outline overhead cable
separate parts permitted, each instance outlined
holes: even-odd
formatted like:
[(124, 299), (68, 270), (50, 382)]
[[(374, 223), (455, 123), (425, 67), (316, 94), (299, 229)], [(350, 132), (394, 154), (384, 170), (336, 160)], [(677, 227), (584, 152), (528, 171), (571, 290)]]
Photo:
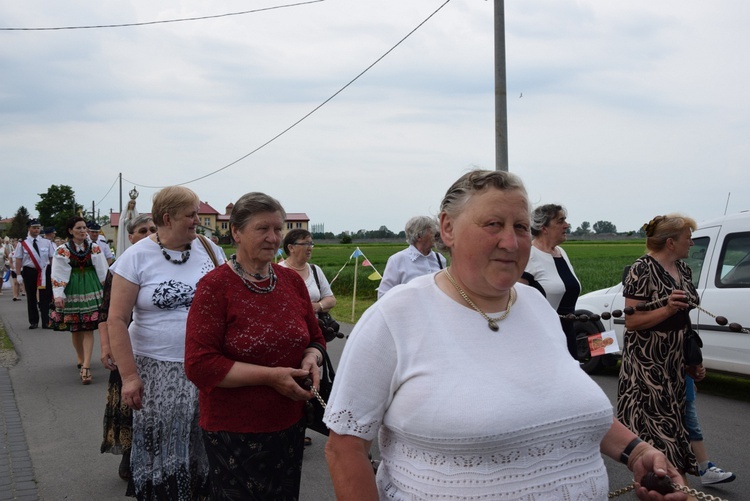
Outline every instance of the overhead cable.
[[(420, 28), (451, 1), (447, 0), (393, 46), (341, 88), (305, 115), (267, 141), (248, 153), (220, 168), (194, 179), (177, 184), (180, 185), (186, 185), (201, 180), (218, 173), (238, 163), (270, 144), (288, 132), (332, 100), (377, 64)], [(158, 189), (164, 188), (166, 186), (151, 186), (137, 183), (123, 178), (127, 182), (140, 187)]]
[(310, 0), (304, 2), (256, 9), (252, 10), (214, 15), (174, 19), (133, 23), (128, 23), (101, 25), (68, 26), (56, 27), (0, 27), (0, 31), (45, 31), (68, 30), (93, 29), (134, 27), (161, 24), (203, 20), (242, 15), (253, 13), (303, 5), (321, 2), (326, 0)]

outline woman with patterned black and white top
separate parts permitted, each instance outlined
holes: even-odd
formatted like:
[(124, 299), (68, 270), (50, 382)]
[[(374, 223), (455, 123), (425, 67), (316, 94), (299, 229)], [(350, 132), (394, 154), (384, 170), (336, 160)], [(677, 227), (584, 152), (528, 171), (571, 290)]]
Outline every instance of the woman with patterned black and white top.
[[(448, 191), (441, 205), (440, 235), (452, 258), (449, 269), (417, 278), (393, 290), (367, 310), (347, 340), (324, 418), (331, 433), (325, 450), (338, 500), (478, 500), (607, 499), (609, 484), (601, 453), (625, 462), (638, 481), (649, 470), (660, 476), (677, 474), (660, 452), (638, 438), (615, 419), (609, 399), (566, 353), (557, 315), (538, 292), (517, 282), (527, 263), (531, 243), (528, 196), (519, 178), (503, 171), (473, 171), (461, 177)], [(369, 445), (378, 436), (382, 461), (375, 477), (368, 458)], [(637, 493), (640, 499), (686, 499), (682, 493), (663, 496), (639, 486)]]

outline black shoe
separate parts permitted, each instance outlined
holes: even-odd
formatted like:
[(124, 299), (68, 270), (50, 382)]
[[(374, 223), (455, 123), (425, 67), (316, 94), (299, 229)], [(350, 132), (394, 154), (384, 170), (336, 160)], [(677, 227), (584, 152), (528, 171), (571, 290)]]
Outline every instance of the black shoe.
[(30, 323), (29, 329), (36, 329), (38, 328), (38, 324), (36, 323), (32, 323), (31, 325)]
[(130, 448), (124, 452), (121, 462), (118, 469), (118, 474), (122, 480), (129, 480), (131, 476), (130, 463)]

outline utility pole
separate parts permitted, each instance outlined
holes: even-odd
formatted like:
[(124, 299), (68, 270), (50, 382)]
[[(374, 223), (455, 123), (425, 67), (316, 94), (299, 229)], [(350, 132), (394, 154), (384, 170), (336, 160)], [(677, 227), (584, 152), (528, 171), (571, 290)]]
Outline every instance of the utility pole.
[(507, 109), (506, 70), (504, 17), (504, 0), (494, 0), (494, 27), (495, 49), (495, 90), (496, 150), (496, 170), (508, 172), (508, 142)]

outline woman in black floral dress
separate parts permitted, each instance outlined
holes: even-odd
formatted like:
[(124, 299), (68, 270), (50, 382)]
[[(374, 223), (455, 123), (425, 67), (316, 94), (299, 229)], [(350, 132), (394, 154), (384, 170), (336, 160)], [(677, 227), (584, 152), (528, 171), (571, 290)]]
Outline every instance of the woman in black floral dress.
[(648, 253), (633, 264), (624, 283), (623, 293), (626, 305), (635, 308), (638, 303), (647, 303), (647, 309), (625, 316), (626, 329), (618, 388), (617, 417), (627, 427), (665, 454), (671, 463), (679, 469), (683, 476), (679, 483), (685, 484), (684, 473), (698, 471), (684, 422), (686, 400), (685, 373), (686, 369), (683, 358), (683, 338), (690, 323), (688, 312), (699, 299), (692, 281), (692, 271), (681, 259), (687, 258), (692, 244), (691, 233), (696, 227), (695, 220), (677, 215), (657, 216), (646, 225)]

